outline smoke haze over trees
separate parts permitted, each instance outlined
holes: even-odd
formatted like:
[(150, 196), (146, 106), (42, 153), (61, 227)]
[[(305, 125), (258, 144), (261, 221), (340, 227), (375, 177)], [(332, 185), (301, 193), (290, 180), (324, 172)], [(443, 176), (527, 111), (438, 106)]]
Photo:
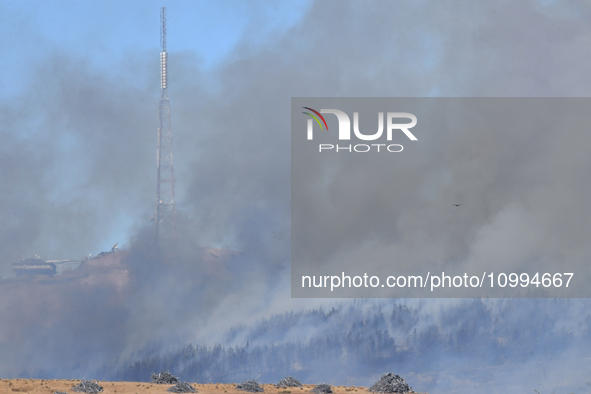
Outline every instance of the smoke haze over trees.
[[(6, 277), (19, 257), (77, 258), (107, 250), (117, 241), (129, 253), (123, 262), (130, 278), (125, 287), (71, 284), (5, 293), (0, 283), (0, 377), (111, 378), (149, 379), (149, 374), (168, 368), (183, 379), (240, 380), (263, 372), (264, 381), (276, 381), (291, 372), (297, 379), (370, 385), (388, 370), (403, 376), (414, 389), (456, 388), (457, 392), (475, 391), (483, 381), (491, 392), (519, 387), (533, 390), (533, 384), (588, 390), (588, 356), (579, 352), (589, 348), (589, 300), (406, 300), (334, 304), (332, 300), (291, 300), (289, 294), (290, 214), (290, 97), (299, 96), (590, 96), (591, 4), (577, 1), (466, 2), (452, 1), (317, 1), (298, 8), (300, 15), (283, 29), (270, 22), (274, 15), (262, 2), (253, 4), (248, 23), (226, 57), (207, 68), (201, 54), (189, 48), (175, 50), (175, 16), (181, 19), (182, 5), (169, 4), (169, 80), (180, 239), (158, 254), (151, 243), (149, 218), (154, 208), (158, 82), (158, 6), (131, 1), (123, 14), (115, 4), (95, 17), (118, 32), (134, 29), (134, 22), (154, 30), (149, 44), (120, 48), (107, 67), (79, 48), (102, 46), (107, 59), (114, 48), (99, 41), (103, 30), (65, 31), (62, 35), (81, 43), (75, 52), (68, 43), (47, 40), (35, 29), (43, 16), (23, 9), (3, 25), (17, 43), (2, 54), (7, 65), (26, 51), (34, 53), (19, 75), (19, 88), (0, 98), (1, 135), (0, 156), (0, 249), (2, 256), (0, 275)], [(588, 172), (569, 172), (580, 156), (566, 157), (563, 163), (549, 163), (547, 176), (560, 179), (563, 187), (542, 195), (550, 201), (561, 201), (571, 190), (589, 190)], [(448, 163), (452, 176), (464, 168), (485, 168), (490, 141), (483, 141)], [(498, 171), (474, 177), (474, 189), (505, 185), (495, 174), (506, 173), (524, 158), (512, 150), (513, 160), (496, 160)], [(477, 213), (486, 218), (481, 227), (494, 230), (494, 218), (514, 206), (510, 198)], [(232, 251), (223, 264), (211, 265), (197, 252), (202, 245)], [(555, 248), (585, 240), (586, 226), (577, 231), (556, 233)], [(589, 210), (572, 212), (570, 199), (561, 206), (565, 214), (585, 223)], [(215, 40), (189, 31), (176, 31), (177, 36), (192, 40)], [(408, 187), (432, 186), (437, 191), (438, 177)], [(459, 240), (458, 250), (469, 250), (474, 240)], [(2, 15), (11, 15), (14, 5), (0, 4)]]
[[(260, 381), (272, 383), (289, 374), (308, 384), (326, 381), (336, 385), (362, 385), (368, 387), (376, 381), (383, 372), (392, 371), (404, 377), (414, 389), (423, 392), (462, 392), (487, 393), (499, 390), (524, 391), (532, 387), (551, 387), (564, 390), (586, 390), (591, 381), (577, 364), (591, 343), (591, 315), (583, 302), (562, 300), (459, 300), (445, 302), (434, 308), (434, 302), (366, 301), (341, 304), (329, 309), (277, 315), (248, 327), (236, 327), (229, 331), (224, 346), (219, 344), (211, 347), (189, 345), (155, 356), (150, 350), (123, 364), (114, 379), (145, 381), (152, 370), (171, 369), (187, 379), (202, 382), (237, 382), (261, 374)], [(539, 369), (545, 370), (545, 376), (539, 376)]]

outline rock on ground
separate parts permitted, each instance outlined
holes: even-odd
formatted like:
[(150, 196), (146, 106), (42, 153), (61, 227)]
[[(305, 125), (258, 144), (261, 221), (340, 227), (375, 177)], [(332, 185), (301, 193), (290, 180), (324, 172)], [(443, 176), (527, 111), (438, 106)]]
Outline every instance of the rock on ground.
[(236, 389), (244, 391), (256, 393), (261, 392), (265, 391), (264, 390), (255, 380), (250, 380), (237, 384)]
[(174, 376), (169, 372), (168, 371), (164, 371), (159, 373), (158, 374), (154, 373), (151, 374), (151, 383), (160, 384), (174, 384), (179, 382), (178, 377)]
[(330, 385), (326, 384), (318, 384), (318, 385), (314, 387), (315, 388), (311, 390), (312, 393), (319, 394), (326, 394), (333, 393), (332, 388)]
[(190, 384), (186, 382), (178, 382), (176, 385), (171, 387), (167, 389), (168, 392), (179, 393), (196, 393), (196, 389)]
[(72, 388), (72, 391), (83, 392), (89, 394), (99, 393), (99, 392), (103, 391), (103, 387), (94, 382), (87, 380), (83, 380), (82, 382)]
[(406, 393), (413, 392), (411, 388), (405, 381), (405, 380), (398, 375), (391, 373), (387, 373), (382, 375), (379, 381), (369, 388), (369, 391), (375, 393)]
[(290, 376), (283, 378), (279, 383), (276, 384), (277, 389), (278, 388), (299, 387), (303, 387), (302, 383), (298, 380)]

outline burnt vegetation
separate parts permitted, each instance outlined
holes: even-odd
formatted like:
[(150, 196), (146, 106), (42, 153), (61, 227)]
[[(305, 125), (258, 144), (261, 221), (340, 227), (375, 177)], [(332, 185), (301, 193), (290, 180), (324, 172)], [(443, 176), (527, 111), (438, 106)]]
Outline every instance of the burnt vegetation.
[[(510, 322), (503, 321), (503, 316), (480, 300), (473, 300), (448, 309), (441, 319), (418, 325), (422, 310), (396, 303), (386, 311), (379, 306), (349, 305), (345, 307), (296, 313), (285, 313), (260, 322), (251, 327), (237, 327), (229, 331), (224, 346), (187, 345), (175, 351), (158, 354), (148, 351), (119, 366), (108, 379), (142, 381), (153, 370), (176, 370), (190, 381), (230, 383), (247, 380), (260, 373), (263, 382), (277, 382), (288, 374), (294, 374), (303, 382), (318, 382), (327, 381), (337, 384), (351, 384), (369, 387), (377, 381), (376, 371), (383, 371), (384, 366), (402, 376), (417, 372), (426, 373), (437, 368), (437, 359), (455, 356), (501, 363), (503, 359), (511, 359), (517, 362), (526, 362), (531, 358), (551, 357), (570, 344), (573, 338), (567, 335), (558, 338), (540, 325), (523, 326), (521, 318)], [(305, 340), (294, 339), (286, 340), (285, 333), (292, 331), (309, 332), (312, 327), (315, 333)], [(547, 322), (551, 327), (552, 317), (535, 317), (543, 309), (530, 305), (528, 318)], [(552, 346), (540, 348), (532, 356), (529, 344), (551, 342)], [(418, 391), (429, 391), (420, 386)], [(376, 386), (374, 390), (387, 390)]]
[(89, 380), (83, 380), (82, 382), (72, 388), (71, 390), (77, 392), (81, 392), (89, 394), (95, 394), (100, 392), (103, 391), (103, 387), (98, 384), (97, 382), (93, 382)]
[(302, 383), (298, 380), (290, 376), (284, 378), (276, 384), (276, 387), (279, 388), (302, 387), (303, 387)]
[(151, 383), (160, 384), (174, 384), (179, 382), (178, 377), (174, 376), (169, 372), (167, 371), (162, 371), (164, 372), (156, 373), (152, 373), (151, 376)]
[(178, 382), (177, 384), (167, 389), (168, 392), (177, 393), (195, 393), (196, 389), (189, 383), (185, 382)]
[(245, 391), (255, 393), (263, 392), (264, 390), (260, 384), (254, 380), (248, 380), (241, 383), (236, 386), (236, 389), (243, 391)]

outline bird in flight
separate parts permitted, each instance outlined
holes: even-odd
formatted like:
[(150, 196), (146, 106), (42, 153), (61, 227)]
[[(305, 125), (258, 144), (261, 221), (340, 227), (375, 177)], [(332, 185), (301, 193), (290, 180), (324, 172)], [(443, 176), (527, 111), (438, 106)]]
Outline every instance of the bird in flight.
[(461, 202), (460, 204), (451, 204), (454, 206), (458, 207), (463, 204), (461, 204)]

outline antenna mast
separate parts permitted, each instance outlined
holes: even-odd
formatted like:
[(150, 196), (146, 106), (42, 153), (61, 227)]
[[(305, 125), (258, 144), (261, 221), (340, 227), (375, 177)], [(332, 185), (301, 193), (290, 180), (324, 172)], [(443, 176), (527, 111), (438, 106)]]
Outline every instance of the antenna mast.
[(172, 146), (172, 138), (170, 120), (170, 110), (167, 86), (167, 62), (166, 39), (166, 8), (162, 6), (161, 13), (161, 29), (160, 34), (162, 50), (160, 54), (160, 63), (161, 73), (160, 77), (161, 87), (161, 95), (158, 106), (159, 114), (158, 142), (157, 155), (157, 191), (156, 195), (157, 199), (155, 219), (155, 228), (157, 240), (160, 235), (170, 236), (174, 236), (176, 232), (176, 218), (173, 159)]

